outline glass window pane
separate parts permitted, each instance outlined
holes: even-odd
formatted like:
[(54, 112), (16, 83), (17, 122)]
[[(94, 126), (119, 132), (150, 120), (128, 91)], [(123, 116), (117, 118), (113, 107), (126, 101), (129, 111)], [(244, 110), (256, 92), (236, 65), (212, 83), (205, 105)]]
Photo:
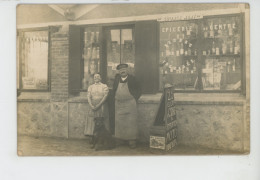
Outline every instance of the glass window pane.
[(203, 60), (202, 65), (202, 82), (204, 90), (241, 90), (241, 61), (240, 52), (241, 30), (240, 17), (224, 17), (222, 18), (214, 18), (204, 19), (202, 28), (203, 32), (202, 49)]
[(113, 29), (111, 30), (107, 30), (106, 33), (106, 43), (107, 61), (107, 86), (111, 88), (113, 84), (114, 78), (117, 72), (116, 67), (120, 62), (120, 29)]
[(134, 44), (135, 46), (134, 39), (134, 34), (133, 29), (122, 29), (121, 32), (121, 63), (127, 63), (129, 66), (129, 72), (130, 74), (134, 74), (134, 70), (135, 60), (134, 56), (135, 54), (135, 49)]
[(23, 37), (22, 40), (22, 46), (21, 44), (22, 52), (22, 88), (25, 89), (48, 89), (48, 31), (38, 31), (36, 32), (25, 32)]
[(198, 28), (197, 24), (189, 21), (184, 21), (180, 22), (166, 22), (160, 24), (160, 86), (160, 90), (167, 84), (174, 85), (176, 90), (180, 89), (183, 90), (193, 90), (198, 88), (198, 70), (197, 66), (198, 62), (197, 53), (197, 49), (196, 45), (197, 41)]
[(83, 52), (84, 70), (84, 74), (82, 80), (82, 88), (83, 90), (87, 90), (89, 85), (93, 84), (94, 83), (94, 79), (93, 78), (95, 73), (100, 72), (100, 46), (99, 29), (96, 27), (90, 27), (84, 29), (84, 42)]

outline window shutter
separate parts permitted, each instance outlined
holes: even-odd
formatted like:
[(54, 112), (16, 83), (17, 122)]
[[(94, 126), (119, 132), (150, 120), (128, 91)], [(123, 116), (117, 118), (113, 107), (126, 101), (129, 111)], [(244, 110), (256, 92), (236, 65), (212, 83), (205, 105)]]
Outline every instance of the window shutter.
[(141, 84), (142, 89), (142, 93), (155, 93), (158, 91), (159, 83), (159, 73), (158, 50), (158, 25), (157, 21), (139, 21), (141, 22), (136, 22), (135, 27), (135, 34), (136, 32), (135, 39), (135, 58), (136, 56), (135, 63), (135, 71), (136, 77), (139, 81)]
[(81, 50), (80, 27), (74, 25), (70, 25), (69, 30), (69, 91), (71, 94), (75, 94), (80, 92), (79, 91), (81, 87), (81, 63)]

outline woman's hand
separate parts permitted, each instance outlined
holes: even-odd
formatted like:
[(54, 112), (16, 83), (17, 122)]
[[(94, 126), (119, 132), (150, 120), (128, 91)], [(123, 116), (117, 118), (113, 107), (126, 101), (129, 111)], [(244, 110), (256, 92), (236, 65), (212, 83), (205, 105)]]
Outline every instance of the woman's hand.
[(94, 109), (95, 111), (95, 108), (97, 107), (93, 106), (90, 102), (89, 105), (93, 111)]
[(97, 104), (93, 110), (96, 110), (100, 108), (102, 104), (98, 103), (100, 104)]

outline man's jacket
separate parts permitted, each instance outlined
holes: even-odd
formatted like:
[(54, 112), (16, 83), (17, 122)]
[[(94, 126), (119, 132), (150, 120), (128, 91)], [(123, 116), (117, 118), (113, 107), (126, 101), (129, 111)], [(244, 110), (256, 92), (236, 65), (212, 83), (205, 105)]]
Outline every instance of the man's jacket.
[(134, 97), (136, 101), (140, 98), (141, 94), (141, 89), (140, 85), (134, 76), (133, 76), (129, 74), (128, 73), (128, 77), (123, 81), (121, 78), (120, 74), (116, 74), (113, 86), (112, 94), (114, 98), (115, 96), (115, 94), (117, 90), (119, 82), (123, 83), (127, 82), (128, 83), (128, 87), (130, 94)]

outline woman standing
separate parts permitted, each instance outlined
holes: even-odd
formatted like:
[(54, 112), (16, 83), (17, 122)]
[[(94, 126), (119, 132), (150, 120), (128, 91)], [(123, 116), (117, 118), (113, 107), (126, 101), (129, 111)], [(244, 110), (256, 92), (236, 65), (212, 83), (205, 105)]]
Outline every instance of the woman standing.
[(95, 73), (97, 74), (94, 74), (94, 84), (93, 84), (89, 86), (87, 95), (88, 101), (90, 107), (88, 112), (88, 116), (85, 123), (85, 127), (84, 134), (87, 135), (91, 136), (93, 135), (94, 125), (94, 118), (99, 117), (103, 117), (104, 119), (104, 123), (107, 130), (109, 130), (109, 126), (108, 113), (107, 107), (105, 101), (108, 95), (109, 90), (106, 84), (101, 83), (101, 77), (99, 73)]

